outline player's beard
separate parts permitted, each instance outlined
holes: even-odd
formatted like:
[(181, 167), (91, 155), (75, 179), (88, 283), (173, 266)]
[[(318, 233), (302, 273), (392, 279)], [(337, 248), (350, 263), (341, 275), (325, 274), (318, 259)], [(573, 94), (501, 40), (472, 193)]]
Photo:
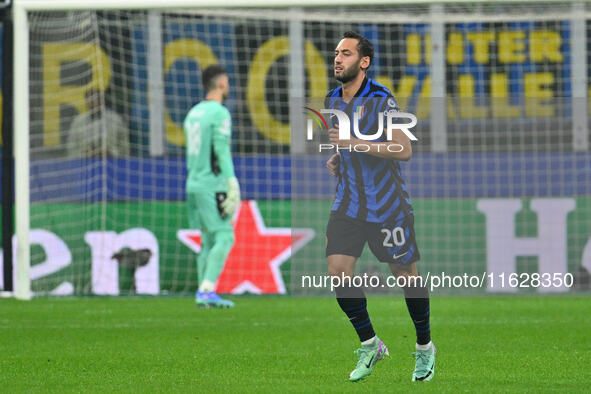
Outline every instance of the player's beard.
[(341, 74), (337, 76), (335, 73), (335, 77), (339, 82), (343, 83), (347, 83), (355, 79), (360, 71), (360, 58), (356, 63), (352, 64), (349, 68), (345, 68)]

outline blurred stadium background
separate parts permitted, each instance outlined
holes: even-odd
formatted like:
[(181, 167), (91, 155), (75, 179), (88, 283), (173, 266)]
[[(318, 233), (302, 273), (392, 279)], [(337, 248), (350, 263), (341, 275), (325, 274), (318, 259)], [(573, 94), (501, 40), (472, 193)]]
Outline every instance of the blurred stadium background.
[[(227, 105), (233, 117), (233, 154), (244, 200), (237, 227), (239, 241), (219, 282), (219, 292), (317, 294), (300, 286), (300, 275), (324, 273), (324, 231), (335, 182), (323, 167), (328, 155), (320, 155), (303, 138), (303, 98), (321, 98), (337, 83), (332, 77), (333, 50), (345, 30), (354, 29), (372, 40), (377, 54), (368, 75), (392, 89), (402, 109), (418, 115), (413, 159), (403, 167), (415, 209), (417, 237), (422, 256), (421, 271), (459, 275), (488, 272), (572, 274), (573, 287), (454, 289), (454, 294), (493, 292), (570, 292), (588, 289), (591, 266), (591, 155), (589, 151), (589, 73), (591, 4), (571, 2), (452, 2), (406, 2), (389, 5), (243, 8), (204, 8), (155, 10), (85, 10), (29, 11), (30, 220), (31, 287), (34, 294), (192, 294), (196, 289), (195, 259), (199, 236), (189, 230), (184, 205), (185, 160), (182, 121), (189, 108), (203, 98), (199, 70), (218, 62), (228, 68), (232, 89)], [(89, 110), (85, 96), (91, 89), (97, 90), (101, 106), (118, 114), (128, 134), (129, 153), (112, 155), (108, 145), (114, 142), (103, 138), (93, 152), (71, 154), (68, 148), (73, 119)], [(364, 254), (359, 270), (380, 273), (384, 269)], [(297, 253), (289, 259), (290, 242), (297, 242)], [(132, 253), (143, 249), (145, 260)], [(121, 261), (132, 252), (131, 262)], [(327, 137), (317, 132), (317, 142)]]
[[(591, 181), (589, 74), (591, 4), (585, 2), (531, 1), (363, 1), (342, 0), (298, 1), (227, 0), (224, 6), (203, 8), (201, 0), (13, 0), (14, 19), (2, 23), (3, 170), (2, 174), (3, 246), (0, 288), (13, 277), (17, 293), (0, 291), (0, 296), (28, 297), (29, 285), (35, 298), (30, 302), (0, 298), (0, 391), (5, 392), (347, 392), (361, 389), (347, 381), (358, 341), (335, 300), (322, 289), (301, 287), (302, 275), (325, 274), (324, 232), (335, 183), (323, 166), (329, 154), (318, 154), (316, 145), (327, 137), (319, 128), (310, 142), (303, 135), (309, 117), (301, 106), (321, 99), (336, 83), (332, 76), (333, 49), (346, 29), (356, 30), (373, 41), (377, 55), (368, 74), (392, 90), (401, 108), (418, 116), (413, 159), (402, 166), (415, 209), (415, 223), (423, 273), (457, 275), (506, 274), (504, 287), (497, 279), (476, 289), (448, 287), (431, 292), (431, 328), (438, 351), (436, 379), (420, 386), (410, 382), (414, 336), (403, 297), (384, 297), (388, 289), (378, 288), (367, 304), (376, 330), (389, 347), (392, 359), (381, 364), (361, 387), (364, 391), (479, 392), (589, 392), (590, 355)], [(199, 72), (217, 61), (227, 68), (233, 89), (227, 104), (233, 119), (233, 156), (244, 199), (236, 224), (237, 241), (218, 284), (219, 293), (289, 294), (294, 296), (231, 296), (237, 307), (227, 310), (198, 309), (191, 299), (198, 283), (194, 266), (201, 236), (188, 226), (184, 197), (185, 167), (182, 121), (189, 108), (204, 97)], [(16, 167), (16, 231), (30, 234), (11, 243), (19, 266), (9, 270), (11, 236), (12, 141)], [(384, 276), (384, 268), (364, 253), (357, 268), (361, 272)], [(552, 274), (549, 288), (532, 282), (525, 275)], [(98, 106), (107, 116), (89, 119), (90, 107)], [(11, 21), (14, 27), (14, 49), (10, 44)], [(104, 138), (113, 130), (123, 139)], [(509, 284), (509, 274), (523, 275)], [(92, 129), (76, 126), (92, 121)], [(23, 6), (31, 7), (24, 22)]]

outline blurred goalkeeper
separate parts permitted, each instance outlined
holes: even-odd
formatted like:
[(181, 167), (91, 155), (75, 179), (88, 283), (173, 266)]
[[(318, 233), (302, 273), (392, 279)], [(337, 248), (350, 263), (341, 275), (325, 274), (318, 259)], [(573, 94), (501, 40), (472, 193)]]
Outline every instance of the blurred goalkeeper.
[(203, 71), (202, 79), (206, 95), (205, 99), (191, 109), (185, 118), (184, 125), (186, 144), (188, 175), (186, 186), (190, 228), (202, 230), (202, 249), (197, 259), (199, 286), (196, 297), (196, 304), (201, 307), (218, 307), (227, 308), (235, 306), (233, 302), (222, 298), (215, 293), (216, 282), (224, 266), (227, 257), (234, 243), (234, 230), (230, 220), (240, 204), (240, 190), (238, 181), (235, 175), (231, 154), (231, 119), (229, 111), (222, 104), (229, 94), (229, 78), (224, 68), (219, 65), (211, 65)]

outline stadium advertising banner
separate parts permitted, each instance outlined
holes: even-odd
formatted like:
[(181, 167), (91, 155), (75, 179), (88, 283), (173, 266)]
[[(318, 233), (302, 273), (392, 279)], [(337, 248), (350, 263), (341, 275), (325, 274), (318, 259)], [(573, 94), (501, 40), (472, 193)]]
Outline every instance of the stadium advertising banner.
[[(589, 225), (591, 214), (591, 198), (516, 199), (475, 199), (439, 200), (418, 198), (413, 200), (416, 211), (417, 238), (422, 254), (421, 269), (434, 275), (477, 276), (485, 279), (476, 286), (457, 286), (453, 291), (532, 292), (566, 292), (574, 289), (589, 289), (582, 267), (591, 272), (591, 229)], [(187, 228), (184, 218), (186, 207), (181, 202), (156, 202), (149, 204), (112, 202), (105, 206), (106, 220), (113, 225), (106, 231), (99, 230), (101, 224), (97, 218), (74, 226), (59, 219), (66, 212), (80, 209), (76, 204), (34, 204), (33, 216), (42, 211), (54, 218), (32, 226), (31, 237), (33, 264), (31, 272), (33, 292), (59, 294), (160, 294), (193, 292), (196, 288), (195, 257), (201, 246), (200, 232)], [(289, 229), (291, 209), (300, 210), (286, 201), (245, 202), (237, 216), (236, 227), (236, 242), (218, 284), (218, 291), (225, 293), (272, 293), (315, 294), (320, 290), (301, 281), (304, 275), (321, 275), (327, 273), (322, 256), (324, 248), (324, 227), (331, 201), (316, 201), (315, 212), (327, 212), (315, 228), (302, 228), (298, 233)], [(511, 273), (520, 274), (549, 273), (562, 275), (573, 273), (568, 286), (545, 286), (531, 282), (531, 278), (520, 277), (520, 286), (508, 285)], [(383, 275), (383, 271), (367, 251), (361, 258), (362, 272)], [(452, 207), (458, 211), (452, 222), (453, 234), (443, 216)], [(491, 279), (486, 276), (492, 273), (506, 273), (505, 283), (500, 276)], [(290, 262), (290, 250), (301, 249)], [(84, 208), (89, 212), (100, 208), (93, 205)], [(435, 295), (445, 289), (435, 289)], [(452, 286), (441, 286), (449, 291)], [(377, 288), (380, 293), (388, 288)]]
[[(137, 203), (110, 203), (102, 208), (99, 203), (84, 208), (90, 220), (91, 214), (104, 208), (107, 221), (115, 225), (108, 231), (99, 231), (100, 221), (96, 219), (74, 225), (57, 219), (70, 211), (80, 211), (80, 204), (37, 204), (33, 206), (32, 217), (41, 212), (48, 213), (56, 219), (39, 223), (43, 228), (32, 226), (30, 237), (33, 257), (31, 274), (33, 291), (58, 295), (81, 294), (113, 295), (124, 294), (161, 294), (195, 291), (196, 285), (195, 259), (201, 248), (201, 231), (189, 229), (184, 217), (187, 209), (184, 203), (168, 202), (155, 202), (156, 206)], [(218, 283), (217, 290), (222, 293), (284, 294), (286, 290), (282, 266), (289, 258), (291, 253), (308, 243), (315, 236), (312, 229), (293, 230), (289, 226), (289, 202), (261, 202), (262, 207), (281, 212), (282, 216), (263, 218), (256, 200), (243, 202), (235, 217), (236, 241)], [(178, 218), (177, 224), (169, 223), (171, 217)], [(160, 215), (154, 215), (155, 208)]]

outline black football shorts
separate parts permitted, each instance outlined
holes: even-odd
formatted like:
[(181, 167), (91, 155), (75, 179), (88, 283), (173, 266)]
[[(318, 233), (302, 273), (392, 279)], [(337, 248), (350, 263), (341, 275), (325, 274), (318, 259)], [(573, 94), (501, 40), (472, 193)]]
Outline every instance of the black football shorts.
[(379, 261), (399, 265), (405, 265), (420, 260), (420, 255), (415, 239), (414, 224), (414, 215), (408, 215), (400, 220), (392, 220), (382, 223), (368, 222), (352, 218), (344, 214), (332, 210), (326, 231), (326, 256), (337, 254), (360, 257), (364, 247), (367, 242), (373, 254)]

